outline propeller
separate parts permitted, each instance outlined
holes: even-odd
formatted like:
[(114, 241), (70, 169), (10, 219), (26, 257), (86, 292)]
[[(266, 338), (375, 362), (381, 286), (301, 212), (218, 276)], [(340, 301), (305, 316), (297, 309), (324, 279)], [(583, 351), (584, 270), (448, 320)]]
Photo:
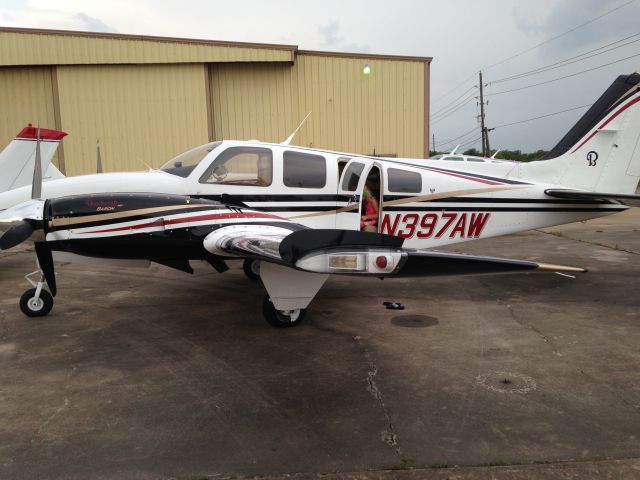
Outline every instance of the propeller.
[(0, 224), (8, 224), (9, 228), (0, 238), (0, 249), (5, 250), (13, 247), (21, 243), (29, 238), (37, 228), (42, 228), (44, 205), (45, 202), (40, 198), (42, 195), (42, 169), (40, 141), (40, 127), (37, 131), (35, 157), (31, 196), (31, 200), (19, 204), (9, 208), (0, 213)]
[(29, 220), (23, 220), (15, 224), (0, 237), (0, 249), (3, 250), (9, 249), (14, 247), (26, 240), (31, 236), (35, 229), (34, 225)]

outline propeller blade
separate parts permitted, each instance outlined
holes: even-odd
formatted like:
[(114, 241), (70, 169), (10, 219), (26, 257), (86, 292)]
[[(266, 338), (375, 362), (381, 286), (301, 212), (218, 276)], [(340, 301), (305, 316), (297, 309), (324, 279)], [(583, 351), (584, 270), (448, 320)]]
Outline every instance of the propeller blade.
[(57, 292), (57, 288), (52, 253), (51, 249), (47, 242), (38, 242), (34, 242), (34, 244), (39, 266), (43, 273), (51, 294), (55, 297)]
[(41, 144), (40, 135), (40, 129), (38, 126), (37, 133), (37, 138), (35, 156), (34, 171), (33, 175), (32, 188), (31, 199), (37, 199), (41, 198), (42, 194), (42, 170), (41, 153), (40, 142)]
[(22, 220), (7, 230), (0, 238), (0, 249), (3, 250), (9, 249), (21, 243), (29, 238), (35, 229), (33, 223), (27, 220)]

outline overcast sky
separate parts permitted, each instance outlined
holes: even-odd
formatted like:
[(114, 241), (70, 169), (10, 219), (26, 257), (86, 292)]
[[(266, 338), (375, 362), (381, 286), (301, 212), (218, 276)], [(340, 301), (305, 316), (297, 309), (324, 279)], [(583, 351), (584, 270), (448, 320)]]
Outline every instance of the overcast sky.
[[(478, 70), (482, 67), (488, 95), (487, 126), (492, 127), (593, 103), (617, 75), (640, 70), (640, 0), (539, 0), (535, 2), (510, 0), (450, 0), (446, 2), (431, 0), (320, 0), (238, 0), (234, 2), (213, 0), (101, 0), (0, 0), (0, 26), (94, 31), (252, 42), (295, 44), (303, 49), (425, 56), (433, 57), (431, 73), (432, 129), (438, 146), (455, 146), (455, 142), (443, 145), (444, 141), (471, 132), (458, 141), (471, 142), (480, 135), (471, 131), (477, 126), (478, 105), (475, 99)], [(536, 121), (498, 128), (491, 133), (491, 147), (529, 151), (551, 148), (586, 109), (582, 108)], [(552, 64), (607, 45), (612, 50), (582, 61), (546, 72), (502, 83), (491, 83), (503, 78)], [(510, 93), (490, 95), (590, 69), (634, 55), (629, 59), (573, 77)], [(592, 20), (588, 24), (503, 63), (493, 65)], [(465, 146), (479, 146), (479, 141)]]

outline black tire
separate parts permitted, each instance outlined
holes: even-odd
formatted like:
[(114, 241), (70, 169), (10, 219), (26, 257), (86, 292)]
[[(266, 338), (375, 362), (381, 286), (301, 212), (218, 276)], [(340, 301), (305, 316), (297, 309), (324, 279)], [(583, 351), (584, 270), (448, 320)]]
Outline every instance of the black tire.
[(302, 322), (306, 314), (307, 309), (301, 309), (297, 311), (297, 317), (292, 320), (292, 316), (284, 314), (280, 311), (276, 310), (269, 296), (266, 296), (263, 303), (263, 314), (267, 322), (272, 326), (278, 328), (287, 328), (296, 326)]
[(259, 275), (260, 267), (260, 261), (252, 259), (246, 259), (243, 263), (243, 269), (246, 276), (251, 280), (256, 282), (260, 281), (260, 273)]
[(20, 299), (19, 305), (21, 310), (26, 316), (33, 317), (45, 316), (52, 310), (54, 302), (53, 297), (47, 290), (43, 289), (41, 290), (38, 303), (34, 304), (31, 300), (35, 297), (36, 288), (32, 288), (24, 292)]

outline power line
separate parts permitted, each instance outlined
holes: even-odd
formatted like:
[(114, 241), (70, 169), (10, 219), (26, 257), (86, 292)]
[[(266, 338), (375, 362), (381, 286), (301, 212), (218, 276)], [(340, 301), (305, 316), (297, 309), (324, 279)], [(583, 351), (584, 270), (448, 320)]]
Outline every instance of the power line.
[(455, 91), (460, 87), (467, 83), (470, 80), (475, 77), (476, 74), (474, 73), (458, 84), (446, 93), (439, 97), (431, 103), (433, 103), (433, 104), (437, 103), (444, 98), (445, 98), (450, 94)]
[(556, 69), (594, 57), (640, 41), (640, 38), (628, 42), (606, 50), (591, 55), (587, 55), (593, 52), (596, 52), (610, 46), (640, 35), (640, 32), (617, 41), (566, 59), (541, 67), (535, 69), (505, 77), (489, 82), (489, 85), (511, 81), (533, 75)]
[(630, 0), (612, 9), (607, 11), (602, 14), (583, 23), (564, 32), (517, 53), (505, 59), (485, 67), (481, 70), (486, 70), (502, 64), (513, 59), (560, 38), (581, 28), (594, 22), (636, 1), (637, 0)]
[(473, 96), (469, 98), (465, 102), (461, 104), (456, 108), (451, 110), (445, 114), (434, 120), (432, 118), (431, 123), (432, 125), (437, 123), (443, 120), (462, 108), (462, 107), (466, 106), (469, 102), (475, 99)]
[(555, 78), (550, 80), (529, 85), (518, 88), (496, 92), (488, 94), (486, 96), (492, 96), (504, 94), (522, 90), (550, 83), (564, 79), (580, 75), (592, 71), (627, 60), (633, 58), (640, 56), (640, 53), (620, 59), (588, 69), (575, 73)]
[(443, 141), (440, 142), (441, 145), (446, 145), (454, 142), (467, 136), (472, 133), (474, 133), (477, 131), (477, 127), (474, 127), (474, 128), (468, 131), (463, 134), (453, 138)]
[(432, 121), (436, 120), (440, 120), (446, 118), (452, 113), (456, 111), (463, 106), (467, 104), (471, 101), (475, 99), (475, 95), (473, 94), (458, 102), (458, 104), (450, 106), (448, 109), (438, 114), (430, 116)]
[[(577, 30), (598, 20), (616, 11), (625, 7), (630, 4), (635, 2), (637, 0), (630, 0), (589, 20), (560, 34), (557, 35), (526, 49), (500, 61), (484, 67), (479, 70), (486, 70), (502, 64), (508, 61), (531, 51), (541, 46), (549, 43)], [(475, 72), (431, 103), (436, 104), (464, 85), (470, 80), (475, 77), (476, 73)]]
[(522, 120), (500, 125), (493, 127), (493, 129), (496, 129), (509, 126), (525, 123), (536, 120), (556, 115), (567, 112), (582, 109), (588, 107), (594, 104), (587, 104), (575, 107), (574, 107), (551, 113)]
[(469, 141), (464, 143), (459, 146), (460, 147), (464, 147), (473, 144), (478, 141), (482, 139), (482, 136), (481, 136)]
[(466, 93), (475, 88), (475, 85), (472, 86), (466, 90), (460, 95), (450, 102), (444, 106), (432, 113), (432, 116), (436, 116), (441, 111), (446, 109), (466, 94)]

